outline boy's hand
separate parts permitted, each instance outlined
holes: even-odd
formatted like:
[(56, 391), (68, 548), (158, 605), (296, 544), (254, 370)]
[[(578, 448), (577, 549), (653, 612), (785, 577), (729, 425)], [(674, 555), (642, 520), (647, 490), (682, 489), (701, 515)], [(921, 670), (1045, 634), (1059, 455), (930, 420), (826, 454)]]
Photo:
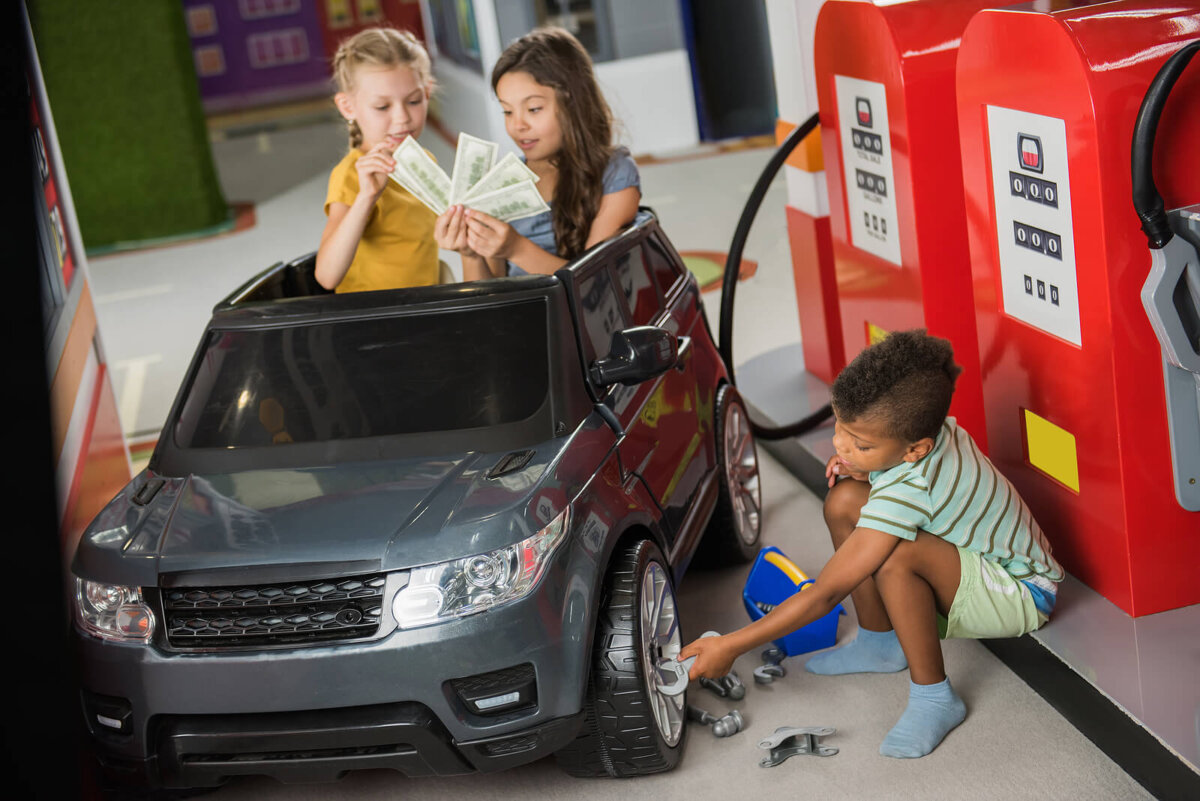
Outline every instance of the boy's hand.
[(513, 255), (517, 242), (523, 238), (508, 224), (477, 210), (468, 210), (466, 214), (467, 224), (467, 244), (476, 254), (487, 258), (508, 259)]
[(460, 205), (455, 205), (447, 209), (437, 220), (435, 224), (435, 239), (439, 248), (455, 251), (465, 256), (476, 256), (467, 243), (466, 208)]
[(869, 473), (854, 471), (842, 462), (841, 458), (835, 454), (827, 463), (825, 470), (825, 475), (828, 482), (828, 487), (832, 488), (839, 477), (846, 477), (865, 482), (869, 481)]
[(386, 186), (391, 172), (395, 167), (395, 162), (391, 155), (391, 151), (387, 142), (381, 142), (358, 159), (355, 165), (359, 181), (359, 194), (366, 194), (372, 204), (379, 198)]
[(729, 647), (727, 638), (722, 636), (703, 637), (688, 644), (678, 653), (677, 660), (682, 661), (692, 656), (697, 657), (689, 672), (689, 681), (702, 677), (719, 678), (728, 674), (732, 668), (733, 663), (739, 653)]

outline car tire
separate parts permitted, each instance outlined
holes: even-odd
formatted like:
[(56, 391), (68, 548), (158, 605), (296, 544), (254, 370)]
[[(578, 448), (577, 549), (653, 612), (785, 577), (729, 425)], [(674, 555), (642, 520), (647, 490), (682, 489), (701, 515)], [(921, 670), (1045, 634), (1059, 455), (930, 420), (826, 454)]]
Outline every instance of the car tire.
[(761, 489), (755, 440), (745, 407), (735, 387), (726, 383), (718, 391), (714, 412), (718, 470), (718, 500), (697, 556), (700, 566), (716, 567), (749, 562), (758, 554), (761, 529)]
[(674, 589), (668, 564), (657, 545), (644, 539), (619, 552), (611, 563), (601, 598), (590, 676), (585, 701), (585, 724), (575, 740), (555, 754), (562, 770), (579, 777), (628, 777), (669, 771), (679, 763), (686, 737), (686, 693), (670, 697), (657, 690), (662, 685), (655, 665), (661, 657), (675, 657), (682, 646)]

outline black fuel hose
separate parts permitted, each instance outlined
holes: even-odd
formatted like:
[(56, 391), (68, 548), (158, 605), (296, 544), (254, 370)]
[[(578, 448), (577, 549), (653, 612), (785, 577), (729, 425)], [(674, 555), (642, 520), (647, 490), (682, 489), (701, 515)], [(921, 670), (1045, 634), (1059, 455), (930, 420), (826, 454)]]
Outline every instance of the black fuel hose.
[(1153, 152), (1158, 123), (1168, 95), (1184, 69), (1200, 47), (1200, 40), (1184, 46), (1167, 59), (1152, 81), (1144, 97), (1135, 122), (1132, 143), (1131, 163), (1133, 204), (1140, 219), (1151, 249), (1160, 249), (1170, 241), (1173, 235), (1169, 227), (1162, 197), (1156, 187), (1153, 175)]
[[(818, 114), (813, 114), (784, 140), (763, 169), (746, 203), (738, 223), (725, 264), (719, 323), (719, 351), (731, 378), (736, 385), (733, 360), (733, 305), (744, 247), (752, 224), (772, 181), (787, 158), (799, 143), (818, 126)], [(792, 424), (776, 427), (765, 426), (750, 419), (751, 428), (756, 436), (763, 439), (774, 440), (798, 436), (814, 428), (832, 415), (832, 407), (827, 404), (815, 412)]]

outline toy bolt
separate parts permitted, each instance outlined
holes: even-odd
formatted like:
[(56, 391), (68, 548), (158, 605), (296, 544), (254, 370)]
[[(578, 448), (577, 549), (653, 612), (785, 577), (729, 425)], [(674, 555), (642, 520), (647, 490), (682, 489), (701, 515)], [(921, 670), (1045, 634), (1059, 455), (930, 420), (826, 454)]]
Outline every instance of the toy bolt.
[(700, 685), (722, 697), (728, 697), (734, 700), (741, 700), (745, 695), (745, 687), (735, 672), (731, 672), (716, 680), (705, 677), (699, 679)]
[(717, 720), (712, 726), (713, 734), (717, 737), (728, 737), (740, 731), (744, 728), (744, 720), (738, 710), (733, 710), (728, 714)]
[(708, 725), (712, 728), (715, 737), (728, 737), (742, 730), (745, 726), (744, 720), (737, 709), (722, 717), (718, 718), (704, 710), (689, 704), (686, 711), (688, 719)]

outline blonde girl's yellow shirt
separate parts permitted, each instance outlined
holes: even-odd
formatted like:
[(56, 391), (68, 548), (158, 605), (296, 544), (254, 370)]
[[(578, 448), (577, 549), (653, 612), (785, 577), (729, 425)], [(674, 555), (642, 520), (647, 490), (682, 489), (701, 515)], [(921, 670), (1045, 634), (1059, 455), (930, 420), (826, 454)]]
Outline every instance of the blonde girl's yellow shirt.
[[(414, 196), (390, 178), (372, 210), (348, 271), (335, 290), (339, 293), (431, 285), (439, 282), (438, 250), (434, 236), (435, 215)], [(352, 149), (331, 172), (324, 209), (327, 216), (331, 204), (335, 202), (352, 205), (358, 193), (359, 182), (355, 164), (363, 154), (359, 149)]]

